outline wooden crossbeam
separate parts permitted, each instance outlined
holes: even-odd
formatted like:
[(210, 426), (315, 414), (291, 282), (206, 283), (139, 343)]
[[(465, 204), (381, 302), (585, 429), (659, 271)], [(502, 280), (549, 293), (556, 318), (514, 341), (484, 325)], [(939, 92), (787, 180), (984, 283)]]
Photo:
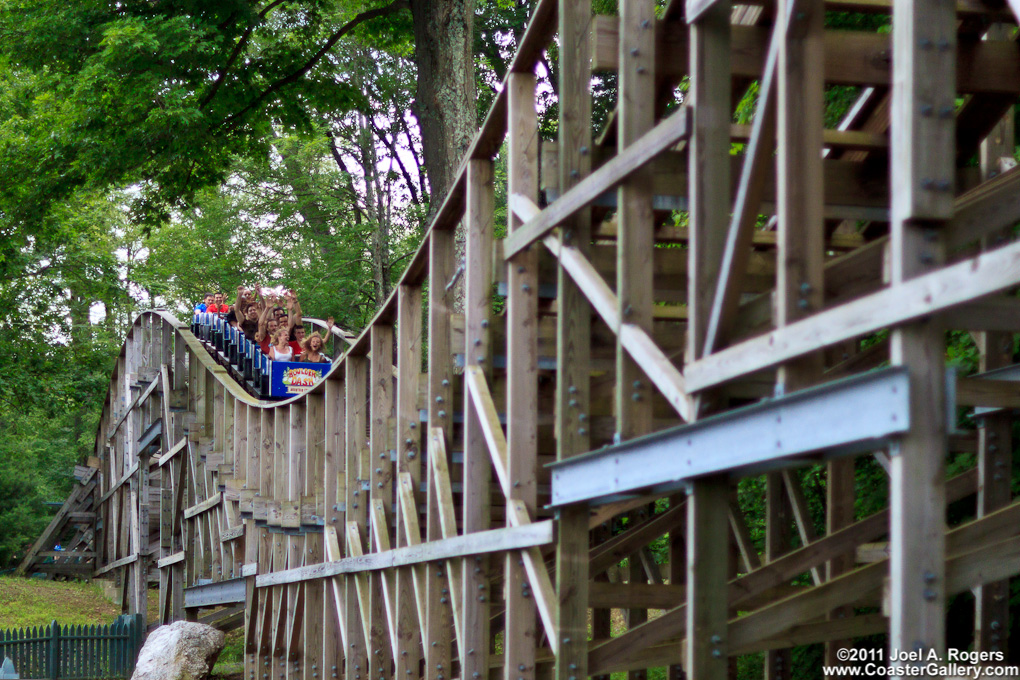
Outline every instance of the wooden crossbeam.
[(223, 493), (218, 491), (203, 501), (197, 504), (185, 509), (183, 513), (184, 519), (190, 519), (215, 508), (222, 502)]
[(590, 574), (596, 575), (633, 554), (637, 550), (682, 524), (686, 516), (686, 509), (682, 504), (673, 507), (619, 534), (591, 549), (589, 557), (590, 561)]
[[(677, 111), (619, 154), (568, 191), (545, 210), (526, 218), (517, 211), (525, 223), (504, 239), (504, 256), (508, 259), (544, 236), (559, 224), (590, 203), (603, 192), (613, 187), (657, 155), (684, 139), (688, 132), (689, 119), (687, 109), (682, 107)], [(511, 209), (518, 200), (531, 201), (527, 197), (516, 194), (510, 197)]]
[[(399, 504), (405, 535), (405, 541), (408, 546), (418, 546), (421, 542), (421, 531), (418, 519), (418, 509), (414, 493), (415, 489), (414, 480), (410, 472), (400, 472), (398, 476), (398, 486)], [(427, 627), (425, 587), (424, 583), (425, 575), (423, 568), (419, 565), (411, 567), (413, 587), (416, 607), (416, 611), (419, 627), (417, 637), (422, 640), (421, 636)]]
[[(388, 627), (389, 639), (393, 656), (399, 656), (396, 615), (396, 608), (395, 573), (387, 572), (382, 574), (381, 582), (386, 622)], [(373, 499), (371, 511), (371, 525), (372, 539), (376, 552), (382, 553), (391, 549), (382, 499)]]
[(111, 485), (110, 489), (100, 497), (99, 505), (103, 505), (107, 501), (126, 483), (130, 481), (139, 468), (138, 462), (134, 462), (127, 472)]
[[(360, 617), (364, 638), (367, 642), (372, 639), (371, 635), (370, 614), (371, 608), (369, 574), (365, 571), (358, 571), (353, 573), (353, 580), (359, 605)], [(358, 523), (353, 521), (348, 521), (346, 529), (347, 553), (353, 559), (364, 557), (364, 553)], [(257, 585), (262, 585), (256, 580)]]
[[(506, 512), (511, 525), (517, 527), (527, 526), (532, 523), (531, 517), (521, 501), (511, 498), (512, 483), (509, 477), (507, 466), (506, 439), (501, 428), (494, 404), (482, 371), (476, 367), (471, 367), (465, 374), (470, 398), (479, 418), (483, 435), (489, 447), (490, 455), (504, 494), (507, 499)], [(551, 645), (556, 649), (556, 627), (554, 603), (555, 592), (539, 550), (533, 548), (522, 552), (525, 568), (534, 593), (537, 607)]]
[[(561, 245), (554, 237), (547, 237), (542, 241), (556, 257), (587, 298), (595, 310), (612, 330), (618, 333), (622, 344), (667, 401), (684, 420), (690, 420), (691, 408), (686, 389), (684, 376), (648, 335), (646, 331), (632, 324), (620, 322), (616, 298), (612, 290), (587, 259), (574, 247)], [(520, 198), (511, 208), (523, 214), (536, 214), (538, 207), (526, 199)]]
[[(440, 428), (433, 428), (430, 432), (429, 441), (427, 447), (431, 474), (430, 481), (436, 501), (442, 540), (457, 540), (472, 541), (478, 536), (458, 536), (455, 507), (444, 434)], [(454, 559), (448, 559), (445, 563), (447, 575), (449, 597), (440, 599), (448, 599), (453, 616), (455, 634), (460, 643), (462, 630), (460, 621), (461, 611), (459, 606), (462, 595), (462, 563)], [(437, 541), (433, 540), (423, 546), (434, 546)]]
[(906, 281), (897, 286), (868, 295), (715, 353), (685, 367), (684, 375), (688, 391), (694, 392), (706, 389), (758, 370), (769, 368), (817, 349), (916, 319), (940, 313), (976, 298), (992, 294), (1020, 283), (1020, 268), (1015, 264), (1020, 258), (1020, 244), (1013, 243)]
[[(826, 83), (861, 86), (889, 86), (892, 82), (890, 36), (860, 31), (828, 30), (824, 36), (824, 75)], [(961, 93), (1020, 93), (1020, 66), (1016, 58), (1016, 48), (1005, 41), (970, 41), (960, 44), (959, 57), (956, 63), (958, 88)], [(768, 49), (769, 29), (763, 27), (734, 25), (732, 47), (733, 77), (760, 78)], [(616, 71), (619, 66), (618, 28), (616, 18), (599, 16), (593, 20), (593, 71)], [(660, 38), (662, 45), (656, 65), (664, 78), (679, 79), (689, 73), (687, 35), (674, 30)]]
[[(344, 614), (346, 610), (345, 601), (345, 590), (342, 576), (334, 575), (329, 578), (329, 584), (333, 599), (342, 642), (345, 649), (347, 645), (347, 632), (345, 624), (346, 620)], [(327, 525), (324, 530), (326, 558), (327, 562), (335, 562), (342, 559), (342, 554), (339, 543), (336, 526)]]
[[(820, 564), (853, 550), (856, 545), (874, 540), (888, 532), (889, 510), (885, 509), (799, 549), (790, 552), (759, 569), (730, 581), (727, 595), (730, 607), (736, 609), (744, 609), (763, 593), (784, 583)], [(686, 629), (686, 604), (664, 612), (661, 616), (608, 641), (594, 646), (589, 653), (590, 671), (594, 675), (625, 668), (629, 657), (641, 648), (683, 636)], [(957, 500), (973, 493), (976, 488), (976, 470), (971, 470), (946, 481), (947, 502)]]

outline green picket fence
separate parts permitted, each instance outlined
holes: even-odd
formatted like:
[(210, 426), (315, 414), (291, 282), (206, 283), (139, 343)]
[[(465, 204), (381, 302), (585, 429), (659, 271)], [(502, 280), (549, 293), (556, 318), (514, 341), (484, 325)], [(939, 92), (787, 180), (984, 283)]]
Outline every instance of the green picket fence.
[(122, 615), (114, 623), (101, 626), (61, 626), (55, 621), (46, 626), (0, 631), (0, 663), (5, 656), (12, 660), (20, 678), (36, 680), (75, 680), (117, 678), (130, 678), (146, 632), (140, 615)]

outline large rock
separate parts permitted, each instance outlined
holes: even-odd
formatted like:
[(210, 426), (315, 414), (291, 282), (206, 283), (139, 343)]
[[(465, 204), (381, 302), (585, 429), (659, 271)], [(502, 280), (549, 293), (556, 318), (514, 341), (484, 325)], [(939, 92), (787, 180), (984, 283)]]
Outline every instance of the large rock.
[(140, 653), (131, 680), (203, 680), (208, 677), (218, 656), (225, 644), (225, 637), (222, 632), (208, 625), (183, 621), (178, 621), (171, 624), (158, 627), (148, 637)]

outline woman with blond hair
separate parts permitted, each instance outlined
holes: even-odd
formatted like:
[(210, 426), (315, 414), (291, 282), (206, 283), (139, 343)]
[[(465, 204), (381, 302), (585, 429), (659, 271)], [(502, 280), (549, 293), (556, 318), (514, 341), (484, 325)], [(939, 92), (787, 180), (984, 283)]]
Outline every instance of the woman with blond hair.
[(275, 361), (279, 361), (286, 362), (293, 361), (293, 351), (289, 343), (289, 338), (290, 332), (288, 328), (284, 327), (276, 330), (273, 335), (273, 343), (269, 349), (269, 358)]
[(324, 347), (324, 340), (317, 330), (302, 340), (301, 345), (303, 350), (298, 361), (312, 363), (331, 363), (331, 359), (321, 353)]

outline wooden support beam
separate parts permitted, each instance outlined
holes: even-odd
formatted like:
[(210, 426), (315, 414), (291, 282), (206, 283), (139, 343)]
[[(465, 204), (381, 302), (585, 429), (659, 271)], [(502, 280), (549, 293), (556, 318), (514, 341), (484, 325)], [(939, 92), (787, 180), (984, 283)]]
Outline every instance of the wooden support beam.
[[(366, 521), (369, 502), (363, 486), (370, 476), (366, 437), (368, 428), (368, 394), (369, 366), (365, 357), (348, 354), (345, 363), (345, 417), (344, 434), (346, 438), (343, 468), (344, 477), (346, 525), (337, 529), (338, 534), (343, 531), (343, 547), (348, 547), (347, 532), (351, 522), (363, 527)], [(342, 628), (346, 633), (344, 649), (346, 680), (359, 680), (360, 670), (368, 670), (368, 639), (361, 621), (369, 613), (361, 608), (354, 578), (348, 578), (343, 581), (343, 621)], [(343, 552), (350, 557), (349, 547)]]
[[(446, 288), (454, 273), (454, 249), (452, 232), (434, 230), (428, 240), (428, 265), (429, 278), (428, 295), (428, 384), (427, 391), (428, 429), (427, 434), (429, 451), (433, 448), (433, 434), (445, 439), (445, 432), (452, 432), (453, 418), (453, 378), (450, 316), (454, 307), (454, 292)], [(426, 643), (424, 649), (424, 680), (438, 680), (444, 668), (452, 672), (451, 628), (454, 622), (448, 594), (457, 589), (451, 587), (453, 581), (445, 577), (449, 570), (439, 565), (428, 565), (426, 569), (425, 583), (427, 624), (424, 633)], [(438, 540), (444, 536), (440, 518), (440, 507), (432, 472), (430, 465), (427, 488), (426, 509), (426, 541)], [(446, 439), (442, 443), (445, 452)]]
[[(488, 160), (471, 160), (467, 168), (466, 247), (465, 318), (464, 353), (466, 370), (483, 371), (491, 366), (490, 335), (489, 330), (491, 311), (494, 191), (493, 162)], [(460, 602), (463, 609), (459, 624), (462, 628), (459, 638), (462, 677), (474, 677), (488, 672), (491, 596), (489, 592), (489, 561), (484, 555), (464, 559), (461, 565), (462, 587)], [(492, 474), (487, 446), (477, 410), (465, 407), (463, 439), (464, 462), (463, 467), (462, 522), (464, 536), (489, 529), (491, 524), (490, 489)], [(465, 391), (465, 404), (470, 400)], [(466, 654), (467, 649), (474, 650), (473, 654)]]
[[(891, 337), (891, 363), (909, 367), (911, 384), (911, 432), (891, 447), (890, 502), (890, 649), (945, 652), (945, 460), (947, 448), (944, 352), (944, 329), (936, 319), (924, 319), (894, 330)], [(929, 1), (898, 0), (894, 1), (893, 68), (891, 147), (892, 188), (891, 261), (892, 294), (919, 280), (945, 259), (945, 245), (937, 227), (953, 214), (952, 176), (955, 160), (954, 120), (946, 117), (926, 115), (922, 109), (926, 105), (937, 111), (955, 106), (956, 15), (953, 7)], [(907, 665), (906, 661), (892, 662), (893, 670)]]
[[(324, 516), (323, 550), (326, 561), (334, 561), (342, 556), (337, 537), (337, 526), (344, 526), (346, 510), (346, 482), (344, 453), (345, 445), (345, 383), (334, 374), (333, 379), (328, 379), (325, 386), (323, 474)], [(324, 673), (336, 674), (340, 677), (340, 669), (346, 646), (346, 633), (343, 627), (345, 606), (344, 598), (345, 587), (341, 579), (332, 578), (326, 581), (322, 617), (323, 642), (321, 667)]]
[(764, 189), (766, 172), (774, 151), (775, 137), (775, 115), (777, 85), (776, 66), (784, 28), (784, 22), (777, 22), (771, 39), (763, 77), (759, 88), (758, 103), (738, 186), (713, 296), (701, 302), (705, 307), (704, 329), (705, 337), (703, 354), (710, 353), (720, 346), (731, 330), (739, 305), (742, 291), (741, 282), (746, 270)]
[[(324, 481), (326, 438), (326, 394), (322, 392), (309, 392), (305, 397), (305, 462), (301, 496), (302, 504), (311, 503), (316, 517), (325, 517), (323, 492), (326, 485)], [(323, 677), (324, 669), (322, 662), (324, 640), (325, 608), (324, 582), (316, 581), (303, 584), (304, 596), (301, 662), (302, 680), (318, 680)], [(324, 557), (323, 534), (318, 532), (307, 532), (304, 537), (303, 564), (322, 564)]]
[[(390, 453), (393, 441), (392, 427), (395, 415), (395, 401), (393, 373), (394, 328), (378, 321), (370, 330), (370, 445), (368, 455), (370, 461), (369, 520), (363, 538), (368, 546), (378, 546), (381, 542), (388, 545), (393, 521), (392, 502), (394, 498), (394, 471)], [(395, 603), (395, 593), (385, 593), (390, 589), (389, 574), (371, 574), (371, 593), (369, 615), (369, 626), (371, 637), (367, 640), (370, 650), (368, 669), (369, 677), (374, 679), (389, 674), (394, 652), (393, 637), (395, 630), (392, 607)]]
[[(744, 611), (762, 594), (785, 583), (832, 558), (853, 549), (856, 545), (877, 539), (887, 533), (889, 524), (889, 509), (874, 514), (841, 530), (819, 539), (813, 543), (790, 552), (762, 568), (729, 581), (726, 598), (731, 608)], [(687, 628), (687, 604), (669, 610), (659, 617), (613, 639), (594, 646), (589, 652), (589, 664), (592, 674), (612, 672), (628, 667), (628, 659), (640, 649), (671, 639), (683, 637)], [(946, 481), (947, 499), (950, 503), (975, 493), (977, 479), (976, 470), (971, 470)]]
[[(501, 483), (507, 498), (520, 499), (531, 513), (537, 511), (536, 471), (538, 438), (538, 301), (539, 277), (537, 248), (528, 248), (506, 259), (506, 277), (510, 292), (507, 303), (507, 336), (505, 353), (508, 358), (506, 398), (507, 409), (506, 460), (495, 467)], [(535, 99), (536, 77), (531, 73), (510, 75), (507, 80), (508, 100), (508, 132), (507, 191), (525, 196), (533, 201), (538, 199), (538, 126)], [(533, 680), (536, 676), (535, 658), (538, 635), (535, 607), (525, 595), (527, 586), (525, 570), (518, 555), (507, 554), (504, 560), (504, 578), (506, 585), (506, 609), (504, 631), (504, 680)], [(507, 234), (514, 235), (523, 223), (512, 211), (508, 211)], [(485, 431), (494, 435), (503, 435), (497, 418)], [(499, 455), (499, 441), (487, 443), (490, 454)], [(515, 489), (508, 476), (512, 474), (520, 484)]]
[[(689, 303), (686, 354), (687, 361), (697, 360), (707, 352), (706, 341), (714, 291), (725, 249), (730, 179), (728, 125), (731, 108), (730, 80), (731, 54), (730, 2), (717, 2), (700, 13), (690, 25), (691, 98), (694, 110), (691, 146), (689, 154), (690, 241), (688, 251)], [(686, 552), (687, 561), (685, 621), (687, 634), (686, 651), (687, 676), (701, 680), (721, 680), (728, 677), (726, 584), (729, 557), (728, 522), (729, 481), (724, 475), (699, 479), (693, 483), (687, 499)], [(688, 16), (698, 9), (692, 0), (688, 0)], [(693, 409), (686, 420), (692, 421), (699, 415)], [(634, 630), (644, 631), (649, 623)]]
[[(591, 0), (559, 0), (559, 103), (558, 140), (561, 190), (581, 198), (589, 194), (582, 184), (587, 181), (594, 187), (600, 180), (591, 175), (591, 110), (590, 30), (592, 7)], [(580, 285), (561, 262), (557, 269), (558, 302), (561, 313), (557, 315), (557, 367), (554, 405), (557, 461), (588, 451), (590, 444), (589, 425), (580, 415), (590, 413), (590, 393), (591, 314)], [(587, 677), (588, 548), (587, 509), (582, 505), (560, 510), (555, 562), (555, 608), (545, 623), (551, 648), (556, 656), (552, 680), (570, 680)], [(582, 259), (590, 252), (591, 222), (588, 212), (569, 209), (563, 217), (574, 216), (563, 223), (559, 238), (549, 237), (548, 241), (565, 248), (571, 246)], [(675, 142), (686, 128), (686, 118), (668, 121), (658, 132), (667, 132), (663, 149)], [(525, 243), (533, 242), (537, 230), (530, 235), (524, 225), (510, 234)], [(637, 156), (639, 147), (632, 145), (630, 155)], [(506, 670), (504, 680), (512, 680), (512, 671)], [(655, 139), (654, 131), (647, 136), (650, 141)]]
[(888, 288), (828, 310), (717, 352), (685, 367), (684, 376), (688, 391), (700, 391), (830, 345), (865, 335), (881, 329), (936, 315), (977, 298), (992, 294), (1020, 283), (1020, 275), (1013, 263), (1020, 254), (1020, 244), (1009, 244), (998, 249), (915, 277), (898, 285), (896, 289)]
[[(893, 73), (894, 65), (890, 63), (891, 43), (896, 43), (889, 36), (871, 32), (839, 30), (828, 30), (824, 36), (824, 76), (826, 84), (890, 87), (894, 81)], [(999, 93), (1015, 95), (1020, 92), (1020, 64), (1016, 63), (1016, 48), (1003, 41), (969, 41), (959, 47), (959, 59), (948, 59), (946, 73), (955, 73), (960, 93)], [(760, 78), (767, 53), (769, 29), (761, 26), (734, 26), (732, 46), (733, 77)], [(614, 71), (619, 69), (619, 35), (614, 17), (597, 17), (592, 26), (595, 37), (592, 51), (594, 71)], [(689, 45), (685, 35), (672, 29), (671, 33), (660, 38), (658, 67), (663, 77), (677, 81), (691, 71), (687, 55)], [(954, 11), (950, 5), (946, 11)]]
[[(589, 204), (605, 191), (613, 188), (656, 156), (672, 147), (685, 138), (689, 132), (689, 113), (682, 106), (678, 111), (658, 124), (631, 146), (565, 193), (544, 211), (527, 221), (516, 233), (508, 235), (504, 242), (504, 254), (508, 259), (544, 236)], [(560, 186), (568, 186), (562, 182)]]
[[(1011, 484), (1012, 474), (1012, 416), (1008, 413), (991, 414), (979, 420), (977, 461), (980, 480), (977, 501), (978, 518), (984, 516), (1009, 503), (1012, 498)], [(1008, 627), (1004, 622), (1008, 619), (1009, 581), (999, 581), (985, 585), (975, 590), (975, 649), (982, 651), (1000, 651), (1008, 648)], [(1007, 115), (996, 126), (981, 146), (980, 155), (983, 175), (986, 180), (999, 176), (1002, 157), (1013, 159), (1015, 136), (1013, 115)], [(1013, 338), (1011, 333), (986, 332), (974, 335), (975, 343), (980, 353), (979, 370), (984, 372), (1008, 366), (1012, 363)], [(986, 40), (1009, 38), (1010, 29), (1001, 24), (991, 27), (986, 35)], [(1007, 236), (1003, 233), (990, 235), (984, 239), (984, 247), (993, 246), (998, 236)]]
[[(422, 291), (420, 286), (405, 285), (398, 288), (396, 420), (397, 438), (397, 472), (400, 479), (397, 486), (396, 547), (415, 545), (422, 539), (418, 520), (420, 483), (422, 478), (421, 469), (422, 435), (420, 431), (418, 395), (422, 361)], [(423, 634), (427, 624), (424, 607), (424, 568), (414, 567), (398, 570), (396, 578), (397, 641), (399, 649), (394, 659), (396, 678), (405, 678), (409, 669), (412, 675), (417, 674), (423, 654)]]

